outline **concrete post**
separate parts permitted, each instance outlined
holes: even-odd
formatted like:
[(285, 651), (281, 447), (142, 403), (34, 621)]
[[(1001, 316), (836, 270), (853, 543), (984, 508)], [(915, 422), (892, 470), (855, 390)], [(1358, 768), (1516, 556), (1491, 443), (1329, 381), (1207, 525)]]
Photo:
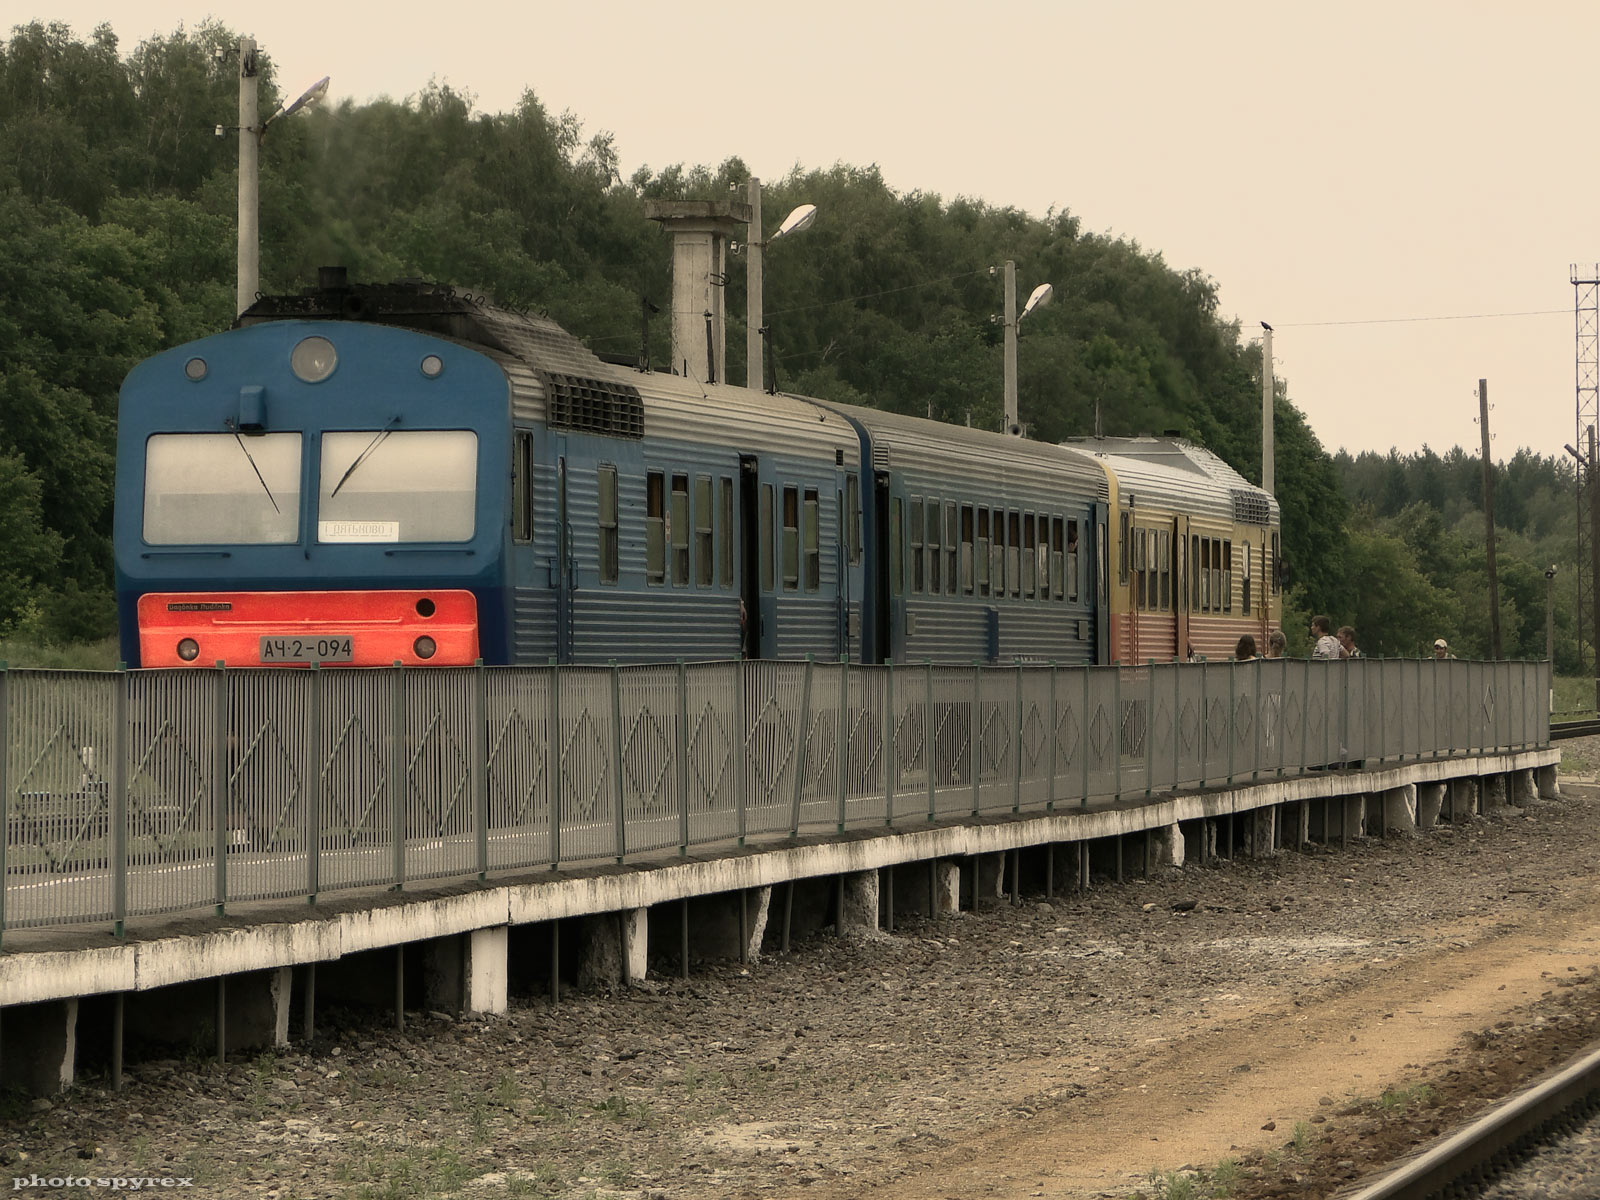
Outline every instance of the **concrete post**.
[(646, 978), (648, 971), (648, 954), (649, 944), (647, 907), (624, 911), (621, 915), (621, 929), (623, 972), (623, 983), (634, 987)]
[(1154, 863), (1157, 867), (1167, 866), (1180, 867), (1184, 865), (1186, 854), (1184, 838), (1180, 826), (1175, 823), (1152, 831), (1153, 836), (1152, 843)]
[(1452, 818), (1468, 822), (1479, 812), (1479, 792), (1478, 779), (1471, 777), (1466, 777), (1451, 781), (1450, 785), (1452, 792), (1450, 801)]
[(841, 933), (876, 932), (879, 928), (880, 883), (877, 869), (850, 873), (845, 877), (844, 898)]
[(1536, 773), (1533, 769), (1514, 771), (1510, 777), (1512, 785), (1511, 803), (1520, 806), (1527, 806), (1537, 799), (1539, 795)]
[(1503, 774), (1496, 774), (1482, 778), (1482, 800), (1484, 813), (1506, 807), (1508, 802), (1507, 776)]
[(1555, 799), (1561, 795), (1557, 776), (1558, 772), (1556, 765), (1541, 767), (1536, 770), (1537, 790), (1539, 796), (1546, 799)]
[(1416, 826), (1420, 829), (1429, 829), (1438, 825), (1446, 800), (1447, 785), (1441, 782), (1417, 784)]
[(75, 1078), (76, 1030), (79, 1000), (73, 999), (14, 1006), (4, 1010), (4, 1051), (0, 1058), (0, 1086), (19, 1089), (27, 1095), (46, 1096), (55, 1095), (72, 1087)]
[(950, 861), (941, 861), (935, 865), (935, 884), (937, 915), (959, 912), (960, 884), (960, 868), (958, 863)]
[(1252, 822), (1249, 843), (1254, 857), (1271, 857), (1275, 852), (1277, 845), (1276, 831), (1277, 805), (1254, 810), (1247, 818)]
[(1311, 841), (1310, 831), (1311, 805), (1305, 802), (1298, 802), (1285, 815), (1283, 838), (1283, 844), (1297, 849)]
[(466, 949), (467, 959), (463, 1005), (467, 1012), (501, 1014), (507, 1012), (509, 969), (509, 927), (501, 925), (473, 931), (468, 935)]
[(974, 859), (976, 871), (977, 888), (973, 907), (978, 907), (978, 898), (995, 900), (1004, 898), (1004, 877), (1006, 856), (1003, 852), (978, 855)]
[(420, 947), (423, 959), (424, 1003), (426, 1008), (453, 1014), (461, 1010), (464, 994), (464, 979), (466, 950), (463, 935), (451, 935), (429, 940)]
[(583, 918), (581, 924), (577, 987), (584, 991), (609, 991), (622, 985), (624, 977), (621, 923), (615, 913), (605, 913)]
[(1418, 790), (1415, 784), (1407, 784), (1398, 788), (1390, 789), (1381, 793), (1384, 836), (1394, 833), (1409, 836), (1415, 836), (1419, 824), (1418, 813)]
[(724, 301), (727, 245), (738, 225), (750, 222), (750, 205), (732, 201), (648, 201), (645, 206), (646, 218), (659, 221), (673, 235), (672, 369), (700, 382), (725, 382), (725, 318)]

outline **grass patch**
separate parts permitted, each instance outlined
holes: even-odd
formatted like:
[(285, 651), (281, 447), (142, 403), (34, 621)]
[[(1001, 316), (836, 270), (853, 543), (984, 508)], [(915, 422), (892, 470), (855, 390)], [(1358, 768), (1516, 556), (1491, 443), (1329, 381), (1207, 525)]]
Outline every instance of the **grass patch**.
[(1554, 679), (1554, 720), (1573, 720), (1596, 717), (1596, 687), (1594, 676), (1569, 677), (1557, 675)]
[(1435, 1090), (1427, 1084), (1419, 1084), (1408, 1087), (1387, 1089), (1376, 1101), (1375, 1107), (1382, 1112), (1387, 1114), (1410, 1108), (1427, 1106), (1435, 1100)]
[(72, 670), (115, 670), (120, 659), (120, 649), (117, 637), (113, 637), (90, 643), (79, 643), (64, 645), (52, 645), (21, 638), (0, 639), (0, 661), (14, 668), (26, 668)]
[(1151, 1170), (1147, 1189), (1136, 1192), (1130, 1200), (1225, 1200), (1242, 1177), (1237, 1163), (1231, 1159), (1222, 1159), (1213, 1168), (1194, 1171), (1169, 1171)]

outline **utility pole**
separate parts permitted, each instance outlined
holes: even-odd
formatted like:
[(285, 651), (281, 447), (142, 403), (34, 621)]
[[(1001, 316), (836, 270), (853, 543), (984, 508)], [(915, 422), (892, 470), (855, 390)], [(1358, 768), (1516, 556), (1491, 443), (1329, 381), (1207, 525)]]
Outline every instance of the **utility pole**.
[(1493, 478), (1488, 418), (1487, 381), (1480, 378), (1479, 385), (1480, 424), (1482, 443), (1483, 498), (1486, 526), (1486, 542), (1492, 658), (1497, 661), (1502, 658), (1501, 638), (1498, 605), (1498, 594), (1493, 504)]
[[(1584, 482), (1588, 492), (1590, 507), (1590, 526), (1591, 578), (1600, 579), (1600, 575), (1593, 574), (1596, 568), (1600, 568), (1600, 539), (1592, 535), (1600, 529), (1600, 524), (1595, 523), (1595, 516), (1600, 513), (1600, 483), (1595, 478), (1596, 462), (1596, 433), (1594, 424), (1589, 424), (1587, 431), (1588, 441), (1587, 448), (1588, 452), (1587, 469)], [(1590, 611), (1593, 623), (1593, 662), (1596, 678), (1596, 707), (1600, 712), (1600, 603), (1594, 602), (1591, 595)]]
[(252, 38), (241, 38), (239, 45), (240, 84), (239, 89), (240, 125), (239, 130), (237, 288), (236, 313), (242, 313), (252, 303), (259, 286), (259, 262), (258, 191), (260, 139), (259, 122), (257, 46)]
[(1274, 408), (1275, 383), (1273, 369), (1272, 344), (1273, 329), (1267, 322), (1262, 321), (1263, 336), (1262, 341), (1262, 488), (1270, 495), (1274, 494), (1275, 485)]
[(1021, 433), (1018, 410), (1017, 377), (1017, 345), (1016, 278), (1014, 260), (1005, 260), (1004, 268), (1004, 433), (1017, 437)]
[(763, 257), (764, 248), (761, 203), (761, 184), (759, 178), (753, 176), (749, 179), (747, 202), (750, 209), (747, 243), (747, 358), (746, 388), (759, 390), (763, 385), (763, 347), (761, 327), (764, 319), (763, 304)]
[(1554, 713), (1553, 702), (1553, 684), (1554, 678), (1553, 655), (1553, 585), (1557, 570), (1556, 564), (1552, 564), (1545, 570), (1546, 586), (1546, 661), (1550, 664), (1551, 676), (1550, 674), (1551, 685), (1548, 699), (1550, 712)]

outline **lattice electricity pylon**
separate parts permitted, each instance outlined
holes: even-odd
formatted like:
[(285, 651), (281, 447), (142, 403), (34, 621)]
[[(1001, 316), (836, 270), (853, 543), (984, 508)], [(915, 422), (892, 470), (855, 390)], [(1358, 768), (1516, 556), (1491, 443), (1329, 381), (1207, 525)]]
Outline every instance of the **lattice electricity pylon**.
[[(1572, 264), (1569, 276), (1575, 290), (1575, 354), (1576, 410), (1574, 447), (1578, 456), (1590, 455), (1589, 440), (1600, 417), (1600, 263), (1582, 267)], [(1576, 473), (1577, 535), (1577, 643), (1580, 673), (1586, 670), (1584, 631), (1588, 629), (1586, 614), (1591, 614), (1596, 603), (1595, 582), (1591, 565), (1591, 543), (1597, 532), (1591, 527), (1589, 498), (1584, 488), (1592, 485), (1588, 477), (1590, 473), (1581, 462)]]

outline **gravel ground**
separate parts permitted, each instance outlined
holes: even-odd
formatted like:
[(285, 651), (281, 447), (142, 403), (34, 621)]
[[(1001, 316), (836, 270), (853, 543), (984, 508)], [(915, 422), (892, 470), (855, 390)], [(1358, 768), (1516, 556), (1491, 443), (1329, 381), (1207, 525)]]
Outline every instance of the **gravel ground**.
[[(416, 1013), (399, 1036), (376, 1014), (327, 1012), (314, 1045), (229, 1063), (165, 1060), (132, 1065), (122, 1094), (93, 1079), (55, 1102), (14, 1103), (0, 1127), (0, 1176), (193, 1176), (191, 1195), (239, 1197), (614, 1196), (654, 1200), (805, 1195), (1049, 1197), (1226, 1196), (1240, 1200), (1323, 1195), (1416, 1141), (1443, 1131), (1490, 1090), (1508, 1088), (1599, 1036), (1600, 883), (1590, 879), (1600, 846), (1600, 788), (1567, 787), (1563, 797), (1427, 834), (1164, 872), (1157, 877), (930, 922), (901, 920), (894, 934), (814, 938), (754, 965), (707, 964), (691, 980), (661, 979), (616, 995), (516, 999), (504, 1019)], [(1445, 975), (1484, 992), (1451, 1013), (1407, 1018), (1443, 995)], [(1302, 1039), (1287, 1083), (1265, 1048), (1279, 1034)], [(1438, 1053), (1382, 1031), (1423, 1020)], [(1600, 764), (1600, 738), (1572, 750)]]

